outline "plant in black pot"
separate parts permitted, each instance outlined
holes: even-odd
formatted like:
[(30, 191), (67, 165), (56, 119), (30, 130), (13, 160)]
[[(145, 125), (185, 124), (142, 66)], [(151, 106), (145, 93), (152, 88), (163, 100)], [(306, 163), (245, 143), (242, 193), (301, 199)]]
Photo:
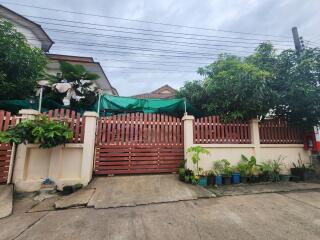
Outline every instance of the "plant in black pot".
[(282, 169), (284, 166), (283, 161), (284, 159), (285, 158), (280, 155), (277, 159), (271, 161), (271, 169), (272, 167), (271, 177), (273, 182), (279, 182), (280, 180), (280, 173)]
[(260, 180), (259, 176), (261, 173), (261, 171), (260, 166), (256, 165), (253, 165), (250, 170), (250, 182), (253, 183), (258, 183)]
[(212, 169), (208, 171), (207, 180), (207, 184), (208, 186), (212, 186), (215, 185), (215, 177), (214, 170)]
[(185, 168), (181, 168), (180, 166), (179, 171), (179, 180), (184, 182), (185, 180)]
[(267, 182), (272, 181), (272, 169), (271, 162), (270, 160), (268, 161), (262, 162), (260, 165), (260, 171), (261, 169), (260, 177), (260, 181), (263, 182)]
[(223, 184), (228, 185), (232, 184), (231, 183), (231, 179), (232, 169), (231, 165), (229, 161), (225, 159), (221, 160), (223, 164), (223, 171), (222, 176)]
[(300, 153), (299, 156), (299, 158), (297, 164), (295, 163), (293, 163), (293, 168), (289, 169), (291, 170), (292, 180), (294, 181), (298, 181), (311, 180), (315, 178), (315, 172), (313, 164), (310, 163), (309, 166), (305, 166), (307, 165), (303, 163)]
[(191, 176), (193, 175), (192, 170), (188, 169), (185, 169), (185, 181), (186, 183), (190, 183), (191, 181)]
[(245, 162), (240, 160), (237, 165), (237, 168), (240, 174), (240, 182), (243, 183), (247, 183), (248, 181), (248, 164)]

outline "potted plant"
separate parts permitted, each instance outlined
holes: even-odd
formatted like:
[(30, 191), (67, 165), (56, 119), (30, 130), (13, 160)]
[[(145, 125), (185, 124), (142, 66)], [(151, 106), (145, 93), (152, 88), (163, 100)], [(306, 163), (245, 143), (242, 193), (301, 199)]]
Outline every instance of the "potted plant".
[(250, 182), (253, 183), (258, 183), (259, 181), (259, 177), (261, 173), (260, 167), (257, 165), (253, 165), (250, 170)]
[(285, 182), (291, 181), (290, 180), (291, 176), (292, 175), (288, 174), (288, 172), (284, 172), (280, 173), (280, 181)]
[(239, 184), (240, 182), (240, 173), (237, 167), (235, 166), (233, 167), (232, 168), (232, 173), (231, 177), (233, 185), (234, 184)]
[(179, 180), (184, 182), (185, 180), (185, 168), (181, 168), (180, 166), (179, 171)]
[(280, 173), (282, 169), (283, 165), (284, 167), (283, 160), (285, 158), (280, 155), (278, 158), (270, 162), (271, 164), (271, 170), (272, 168), (271, 177), (273, 182), (279, 182), (280, 180)]
[(271, 175), (272, 177), (272, 170), (271, 161), (265, 161), (267, 162), (262, 162), (260, 165), (260, 171), (261, 169), (260, 177), (260, 181), (265, 182), (271, 181), (272, 180)]
[(192, 175), (192, 170), (189, 169), (185, 169), (185, 181), (186, 183), (190, 183), (191, 181), (191, 177), (193, 174)]
[(198, 170), (200, 171), (199, 174), (199, 179), (197, 184), (201, 186), (205, 186), (209, 185), (207, 183), (207, 174), (208, 174), (207, 172), (202, 170), (203, 169)]
[[(200, 154), (209, 154), (209, 151), (206, 149), (200, 146), (195, 146), (193, 147), (189, 147), (187, 150), (188, 153), (192, 153), (192, 157), (191, 158), (193, 163), (195, 167), (195, 169), (193, 173), (191, 178), (191, 182), (194, 184), (199, 184), (200, 174), (202, 170), (203, 169), (199, 168)], [(204, 178), (206, 178), (206, 176), (201, 176)]]
[(216, 160), (218, 161), (214, 161), (213, 165), (213, 169), (215, 177), (215, 185), (218, 186), (222, 185), (222, 176), (224, 169), (224, 163), (220, 160)]
[(213, 170), (212, 169), (208, 171), (207, 180), (207, 184), (208, 186), (212, 186), (215, 185), (215, 175)]
[(241, 158), (239, 164), (238, 162), (238, 166), (241, 176), (241, 172), (243, 176), (242, 177), (244, 181), (252, 183), (252, 182), (256, 182), (256, 176), (253, 175), (253, 173), (257, 170), (255, 166), (256, 166), (256, 159), (253, 155), (249, 158), (243, 155), (241, 155)]
[(296, 181), (298, 181), (311, 180), (315, 178), (315, 171), (312, 163), (308, 164), (311, 166), (307, 167), (302, 161), (300, 153), (299, 156), (298, 163), (293, 163), (293, 168), (289, 169), (291, 170), (292, 179)]
[(232, 184), (231, 183), (231, 178), (232, 170), (231, 165), (229, 161), (225, 159), (221, 160), (223, 164), (223, 168), (222, 177), (223, 184), (228, 185)]

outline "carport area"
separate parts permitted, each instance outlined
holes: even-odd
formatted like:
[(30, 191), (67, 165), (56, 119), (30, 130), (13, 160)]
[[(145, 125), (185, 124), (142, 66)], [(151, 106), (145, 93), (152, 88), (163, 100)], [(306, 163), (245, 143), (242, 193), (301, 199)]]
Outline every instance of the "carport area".
[(143, 175), (125, 176), (99, 177), (95, 178), (88, 188), (94, 188), (95, 192), (89, 202), (87, 207), (102, 208), (108, 208), (130, 206), (146, 205), (154, 203), (161, 203), (182, 201), (189, 200), (193, 200), (201, 198), (208, 198), (216, 196), (209, 191), (201, 187), (180, 182), (176, 174), (163, 174), (161, 175)]

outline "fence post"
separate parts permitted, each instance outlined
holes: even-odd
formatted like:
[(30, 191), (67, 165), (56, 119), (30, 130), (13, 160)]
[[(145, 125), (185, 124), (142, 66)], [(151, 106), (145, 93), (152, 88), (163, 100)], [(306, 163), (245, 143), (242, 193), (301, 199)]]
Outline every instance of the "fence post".
[(98, 116), (99, 115), (95, 112), (85, 112), (83, 116), (85, 117), (85, 128), (83, 146), (82, 164), (81, 171), (81, 180), (83, 185), (87, 185), (90, 181), (92, 177), (93, 168), (94, 156), (95, 146), (96, 128), (96, 124)]
[(254, 154), (257, 160), (257, 162), (261, 161), (261, 148), (260, 143), (259, 126), (259, 120), (255, 119), (252, 119), (250, 122), (250, 128), (251, 138), (251, 142), (254, 146)]
[(184, 126), (184, 157), (186, 161), (186, 168), (191, 168), (193, 165), (190, 158), (188, 158), (187, 153), (187, 149), (191, 146), (193, 145), (193, 137), (194, 131), (193, 133), (194, 116), (190, 115), (185, 115), (182, 119)]

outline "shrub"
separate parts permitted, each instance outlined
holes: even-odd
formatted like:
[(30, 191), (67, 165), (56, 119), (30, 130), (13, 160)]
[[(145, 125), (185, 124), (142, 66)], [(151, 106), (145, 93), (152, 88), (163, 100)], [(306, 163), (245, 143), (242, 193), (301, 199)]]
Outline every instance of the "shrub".
[(12, 128), (10, 128), (5, 132), (0, 132), (0, 142), (7, 143), (14, 143), (19, 144), (23, 143), (25, 144), (29, 143), (40, 144), (40, 148), (49, 148), (53, 147), (67, 143), (72, 139), (73, 135), (72, 131), (68, 127), (64, 122), (58, 121), (48, 120), (47, 116), (39, 116), (32, 120), (27, 120), (23, 121)]

